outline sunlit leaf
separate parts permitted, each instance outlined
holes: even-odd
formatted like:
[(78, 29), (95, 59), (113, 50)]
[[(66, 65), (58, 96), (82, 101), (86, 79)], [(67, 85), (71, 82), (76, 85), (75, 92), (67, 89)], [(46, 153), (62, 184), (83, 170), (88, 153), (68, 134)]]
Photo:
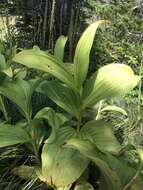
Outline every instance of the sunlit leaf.
[(142, 163), (143, 161), (143, 150), (142, 149), (138, 149), (138, 153), (140, 157), (141, 161)]
[(80, 88), (82, 84), (86, 78), (87, 72), (88, 72), (89, 62), (89, 58), (91, 49), (94, 39), (94, 38), (96, 31), (100, 24), (107, 22), (108, 21), (103, 20), (99, 20), (89, 26), (82, 35), (78, 43), (75, 51), (74, 62), (74, 75), (75, 83), (77, 88)]
[(73, 88), (74, 88), (73, 82), (73, 78), (72, 76), (64, 64), (58, 59), (57, 59), (53, 56), (52, 55), (38, 49), (38, 48), (34, 48), (30, 50), (24, 50), (17, 54), (16, 55), (13, 60), (16, 62), (26, 66), (30, 68), (32, 68), (40, 70), (44, 72), (48, 72), (49, 73), (55, 77)]
[(89, 139), (91, 141), (95, 143), (98, 148), (104, 151), (114, 152), (115, 153), (120, 151), (121, 147), (119, 143), (114, 135), (114, 134), (111, 127), (112, 127), (111, 124), (105, 122), (101, 120), (93, 120), (88, 122), (83, 126), (83, 127), (80, 132), (81, 136), (85, 139)]
[(67, 149), (67, 148), (61, 146), (65, 143), (64, 142), (71, 138), (76, 136), (76, 132), (73, 128), (69, 127), (62, 127), (57, 131), (57, 135), (54, 142), (52, 143), (48, 143), (50, 142), (46, 141), (42, 151), (42, 180), (52, 186), (60, 187), (64, 187), (69, 185), (78, 179), (81, 175), (89, 163), (89, 160), (83, 156), (76, 150)]
[(6, 74), (7, 76), (12, 77), (13, 76), (13, 72), (11, 67), (7, 67), (9, 68), (3, 70), (2, 72)]
[[(104, 154), (98, 151), (98, 150), (90, 141), (86, 140), (75, 139), (71, 139), (69, 140), (68, 140), (65, 146), (70, 147), (68, 148), (73, 148), (80, 151), (81, 153), (82, 154), (93, 161), (100, 170), (103, 178), (106, 182), (106, 190), (117, 190), (122, 190), (121, 186), (121, 182), (116, 171), (112, 170), (108, 164), (101, 158), (105, 156)], [(105, 189), (102, 188), (101, 190), (105, 190)]]
[(62, 35), (62, 36), (59, 37), (56, 42), (54, 50), (54, 56), (55, 56), (61, 60), (62, 61), (63, 61), (64, 55), (64, 51), (65, 45), (67, 41), (67, 37), (66, 37)]
[(83, 96), (84, 102), (84, 107), (96, 104), (99, 101), (106, 98), (112, 98), (125, 95), (127, 93), (131, 90), (137, 85), (141, 78), (140, 76), (134, 74), (131, 68), (128, 66), (124, 64), (110, 64), (100, 68), (91, 78), (86, 84), (84, 88)]

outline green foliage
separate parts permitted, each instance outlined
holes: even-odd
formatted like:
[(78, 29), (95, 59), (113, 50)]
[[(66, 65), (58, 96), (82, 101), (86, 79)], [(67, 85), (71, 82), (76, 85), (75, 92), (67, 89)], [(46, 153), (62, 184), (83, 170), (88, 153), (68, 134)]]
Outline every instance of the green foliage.
[(103, 149), (102, 150), (116, 153), (117, 152), (121, 149), (121, 147), (119, 143), (115, 137), (113, 133), (111, 124), (105, 122), (101, 120), (94, 120), (87, 122), (82, 128), (80, 132), (81, 137), (87, 139), (88, 139), (92, 142), (94, 142), (99, 149)]
[(80, 110), (79, 109), (81, 103), (79, 102), (81, 101), (78, 93), (74, 91), (70, 88), (69, 87), (62, 84), (56, 81), (49, 81), (51, 82), (46, 82), (42, 83), (40, 87), (42, 92), (45, 94), (59, 106), (65, 110), (72, 115), (78, 118)]
[(22, 127), (18, 125), (16, 126), (12, 126), (8, 124), (1, 124), (0, 127), (0, 147), (6, 147), (4, 146), (14, 145), (20, 143), (25, 143), (30, 141), (30, 138), (28, 134)]
[(96, 38), (91, 57), (92, 63), (93, 61), (92, 67), (96, 67), (93, 64), (97, 64), (102, 65), (108, 62), (123, 62), (133, 66), (138, 72), (142, 59), (142, 32), (143, 28), (142, 23), (142, 6), (140, 3), (133, 1), (127, 1), (123, 3), (122, 1), (113, 1), (108, 3), (97, 0), (98, 1), (90, 0), (85, 1), (85, 6), (86, 12), (85, 17), (87, 17), (87, 22), (90, 22), (91, 18), (96, 19), (94, 18), (106, 19), (111, 21), (112, 25), (106, 32), (101, 35), (99, 32), (98, 38)]
[(67, 41), (68, 38), (63, 36), (60, 36), (57, 40), (55, 45), (54, 52), (54, 56), (58, 58), (62, 61), (63, 61), (64, 55), (64, 51), (65, 45)]
[(78, 43), (75, 51), (74, 62), (74, 78), (76, 87), (80, 89), (83, 83), (86, 78), (88, 70), (89, 62), (89, 58), (90, 52), (93, 42), (96, 31), (99, 26), (100, 25), (106, 22), (107, 21), (102, 20), (94, 23), (88, 27), (81, 37)]
[[(76, 136), (76, 134), (75, 130), (71, 128), (66, 126), (56, 131), (56, 138), (54, 139), (52, 143), (48, 143), (47, 141), (43, 148), (42, 155), (42, 176), (42, 180), (49, 184), (49, 185), (59, 187), (63, 187), (67, 186), (72, 183), (78, 178), (79, 178), (87, 166), (89, 162), (89, 160), (84, 157), (78, 152), (76, 150), (72, 150), (65, 148), (61, 147), (64, 142), (69, 139)], [(62, 178), (60, 177), (63, 176)]]
[[(40, 50), (39, 48), (35, 47), (33, 49), (29, 50), (24, 50), (15, 56), (13, 60), (16, 62), (20, 63), (26, 66), (28, 65), (29, 68), (33, 68), (36, 69), (49, 73), (60, 80), (65, 83), (71, 87), (73, 87), (73, 80), (71, 75), (68, 71), (65, 65), (61, 63), (63, 62), (59, 60), (55, 57), (50, 54)], [(42, 61), (42, 66), (41, 64)]]
[[(122, 157), (126, 159), (124, 148), (120, 145), (113, 132), (111, 124), (97, 118), (91, 118), (85, 121), (84, 114), (87, 108), (96, 105), (100, 100), (107, 99), (118, 98), (118, 96), (123, 96), (135, 87), (139, 83), (141, 76), (135, 75), (131, 68), (124, 64), (109, 64), (102, 67), (94, 73), (92, 77), (88, 79), (87, 75), (89, 64), (89, 57), (95, 33), (98, 27), (103, 21), (97, 21), (86, 29), (79, 41), (76, 49), (74, 63), (69, 66), (75, 67), (72, 71), (63, 63), (63, 55), (66, 38), (61, 37), (57, 40), (54, 55), (41, 50), (37, 46), (29, 50), (23, 50), (14, 56), (13, 61), (20, 65), (24, 65), (28, 70), (32, 68), (50, 74), (51, 78), (47, 80), (47, 76), (42, 74), (40, 79), (30, 80), (26, 80), (26, 73), (17, 76), (17, 74), (12, 77), (5, 78), (1, 81), (0, 88), (0, 92), (16, 104), (22, 112), (26, 120), (21, 121), (22, 128), (17, 128), (21, 131), (11, 131), (9, 125), (8, 129), (3, 126), (0, 136), (0, 141), (5, 140), (3, 146), (12, 145), (18, 143), (26, 143), (27, 148), (34, 154), (36, 162), (31, 166), (35, 168), (37, 178), (49, 185), (55, 188), (66, 188), (79, 179), (87, 168), (90, 162), (94, 163), (98, 169), (99, 173), (99, 188), (102, 190), (120, 190), (130, 188), (132, 184), (136, 184), (133, 179), (139, 179), (142, 163), (142, 154), (139, 153), (140, 159), (140, 164), (135, 168), (123, 162)], [(36, 88), (38, 92), (45, 94), (60, 107), (63, 109), (62, 113), (54, 111), (51, 107), (45, 107), (40, 110), (34, 115), (32, 112), (31, 97)], [(22, 168), (12, 170), (21, 176), (26, 177), (23, 170), (23, 176), (19, 173)], [(10, 141), (6, 141), (7, 137), (11, 137)], [(123, 173), (126, 166), (126, 174)], [(12, 70), (17, 71), (11, 66)], [(84, 47), (85, 41), (87, 45)]]
[(29, 82), (27, 82), (23, 80), (18, 80), (10, 82), (7, 81), (0, 86), (0, 91), (4, 96), (8, 98), (17, 105), (18, 105), (22, 112), (22, 113), (27, 119), (28, 120), (30, 119), (32, 110), (31, 105), (31, 101), (32, 89), (28, 83)]
[[(83, 93), (84, 103), (85, 105), (83, 106), (93, 105), (99, 101), (106, 98), (113, 98), (117, 96), (121, 96), (127, 93), (128, 92), (139, 82), (140, 78), (139, 76), (134, 75), (134, 74), (131, 69), (127, 65), (115, 64), (109, 64), (105, 66), (104, 66), (97, 71), (97, 73), (93, 74), (93, 76), (89, 80), (86, 85)], [(127, 83), (123, 82), (126, 81)], [(120, 77), (120, 81), (119, 79)]]

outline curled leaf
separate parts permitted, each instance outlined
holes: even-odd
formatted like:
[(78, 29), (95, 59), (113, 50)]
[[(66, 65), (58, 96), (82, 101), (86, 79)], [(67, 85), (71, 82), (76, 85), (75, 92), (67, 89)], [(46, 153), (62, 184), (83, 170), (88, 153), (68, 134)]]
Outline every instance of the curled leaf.
[(126, 116), (127, 116), (127, 112), (122, 108), (117, 106), (109, 106), (111, 105), (107, 106), (100, 110), (102, 111), (99, 112), (111, 111), (120, 113)]

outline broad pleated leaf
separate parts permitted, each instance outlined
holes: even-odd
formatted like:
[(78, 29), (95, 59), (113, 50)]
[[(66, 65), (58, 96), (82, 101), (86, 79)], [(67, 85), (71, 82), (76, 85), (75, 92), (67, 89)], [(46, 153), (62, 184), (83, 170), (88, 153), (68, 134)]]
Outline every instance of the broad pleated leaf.
[(101, 110), (100, 112), (110, 111), (113, 112), (117, 112), (122, 114), (126, 116), (127, 116), (127, 112), (122, 108), (117, 106), (109, 106), (111, 105), (107, 106), (102, 109)]
[[(110, 154), (106, 154), (106, 155), (107, 156), (102, 158), (109, 164), (110, 168), (114, 170), (118, 175), (122, 184), (122, 189), (126, 190), (129, 189), (131, 190), (137, 188), (137, 187), (139, 188), (135, 190), (140, 190), (140, 185), (142, 184), (141, 182), (140, 173), (142, 169), (143, 163), (143, 151), (141, 150), (136, 150), (136, 152), (139, 156), (140, 161), (139, 162), (138, 168), (136, 168), (136, 169), (131, 166), (131, 164), (129, 164), (125, 158), (125, 157), (124, 153), (117, 157)], [(127, 146), (124, 148), (123, 147), (123, 152), (125, 151), (134, 150), (135, 152), (135, 147), (130, 145), (131, 146)], [(106, 190), (106, 182), (103, 180), (101, 185), (103, 190)], [(126, 150), (125, 149), (126, 148)]]
[(16, 62), (26, 66), (30, 68), (41, 70), (41, 71), (49, 73), (55, 77), (73, 88), (74, 88), (73, 83), (73, 78), (72, 76), (66, 67), (61, 61), (57, 59), (53, 56), (52, 55), (38, 49), (38, 48), (34, 48), (30, 50), (24, 50), (17, 54), (16, 55), (13, 60)]
[(31, 116), (32, 112), (31, 103), (31, 98), (33, 91), (33, 86), (32, 86), (27, 82), (23, 80), (15, 80), (10, 82), (6, 81), (2, 84), (0, 86), (0, 93), (7, 97), (9, 99), (17, 105), (20, 109), (20, 110), (24, 116), (25, 117), (29, 120)]
[(78, 179), (81, 175), (87, 166), (89, 162), (89, 160), (81, 155), (77, 150), (68, 149), (61, 146), (63, 145), (65, 141), (76, 136), (76, 134), (75, 130), (70, 127), (63, 127), (58, 130), (57, 135), (54, 142), (52, 143), (46, 143), (43, 148), (42, 153), (42, 180), (52, 186), (60, 187), (64, 187), (69, 185)]
[[(73, 148), (80, 151), (81, 153), (82, 154), (93, 161), (100, 170), (101, 172), (102, 178), (103, 176), (104, 181), (106, 181), (106, 190), (117, 190), (122, 190), (121, 186), (121, 182), (116, 171), (112, 170), (108, 164), (101, 158), (105, 156), (103, 153), (99, 152), (96, 148), (90, 141), (86, 140), (75, 139), (71, 139), (69, 140), (68, 140), (65, 146), (70, 147), (68, 148)], [(105, 189), (102, 188), (101, 190), (105, 190)]]
[[(102, 190), (113, 190), (117, 189), (118, 190), (127, 189), (131, 188), (133, 190), (137, 190), (137, 188), (141, 189), (142, 182), (141, 181), (138, 172), (128, 164), (126, 160), (120, 156), (116, 157), (111, 155), (111, 154), (100, 152), (91, 142), (87, 140), (73, 139), (69, 139), (64, 146), (65, 147), (79, 150), (82, 154), (92, 160), (100, 170), (100, 180), (99, 189)], [(142, 152), (139, 152), (141, 160), (142, 160)]]
[(128, 66), (124, 64), (111, 64), (104, 66), (99, 69), (86, 84), (84, 88), (83, 96), (84, 102), (84, 107), (96, 104), (99, 101), (106, 98), (112, 98), (125, 95), (127, 93), (131, 90), (137, 85), (141, 78), (140, 76), (134, 74), (131, 68)]
[[(109, 154), (104, 154), (100, 152), (99, 153), (94, 151), (91, 146), (90, 143), (75, 139), (72, 140), (72, 139), (67, 142), (68, 145), (71, 145), (76, 148), (82, 153), (95, 162), (95, 163), (99, 168), (101, 170), (100, 187), (101, 190), (111, 190), (113, 186), (110, 186), (114, 184), (111, 184), (114, 182), (118, 182), (119, 187), (115, 186), (114, 186), (113, 190), (117, 188), (118, 190), (118, 188), (121, 190), (128, 186), (128, 187), (132, 187), (135, 183), (138, 187), (140, 183), (140, 181), (138, 178), (134, 179), (134, 177), (136, 174), (136, 170), (129, 165), (122, 157), (118, 157), (118, 158)], [(97, 159), (101, 159), (100, 161)], [(139, 177), (139, 176), (140, 175), (136, 176)], [(127, 185), (130, 184), (130, 186)], [(111, 175), (110, 177), (108, 176)], [(113, 180), (112, 178), (113, 176)]]
[(62, 61), (63, 61), (64, 55), (64, 51), (65, 45), (67, 41), (68, 38), (62, 35), (62, 36), (59, 37), (56, 42), (54, 50), (54, 56), (55, 56), (61, 60)]
[(88, 139), (94, 143), (95, 143), (98, 148), (104, 151), (107, 151), (117, 153), (121, 148), (120, 144), (119, 143), (115, 137), (110, 124), (100, 120), (93, 120), (88, 122), (83, 126), (83, 127), (80, 132), (82, 138), (87, 139)]
[(58, 81), (48, 81), (50, 82), (46, 82), (42, 83), (40, 87), (41, 89), (40, 91), (45, 94), (59, 106), (65, 110), (72, 115), (78, 117), (79, 113), (80, 102), (79, 95), (75, 93), (72, 89), (68, 88), (67, 86), (57, 82)]
[(29, 135), (27, 134), (26, 130), (25, 130), (20, 126), (16, 125), (18, 126), (14, 126), (6, 124), (1, 124), (0, 127), (0, 147), (3, 147), (17, 144), (21, 143), (19, 144), (25, 143), (30, 141)]
[(75, 51), (74, 62), (74, 75), (75, 83), (77, 88), (80, 88), (82, 84), (86, 78), (87, 73), (88, 71), (89, 63), (89, 59), (90, 53), (94, 39), (94, 38), (96, 31), (100, 24), (102, 24), (108, 21), (103, 20), (99, 20), (89, 26), (82, 35), (78, 43)]
[(75, 150), (71, 150), (66, 148), (60, 148), (59, 146), (52, 144), (46, 144), (43, 149), (42, 156), (42, 174), (45, 182), (52, 186), (60, 187), (64, 187), (71, 184), (79, 178), (86, 168), (88, 164), (89, 163), (87, 159), (80, 154), (80, 153)]

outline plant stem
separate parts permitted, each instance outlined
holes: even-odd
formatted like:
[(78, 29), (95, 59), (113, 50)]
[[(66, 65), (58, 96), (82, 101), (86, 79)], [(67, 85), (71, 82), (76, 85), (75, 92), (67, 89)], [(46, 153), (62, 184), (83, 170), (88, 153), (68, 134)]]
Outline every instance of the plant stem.
[(8, 117), (6, 109), (3, 101), (2, 96), (0, 96), (0, 103), (4, 117), (6, 121), (8, 121)]
[(99, 103), (99, 107), (97, 112), (96, 119), (97, 121), (100, 117), (100, 113), (103, 101), (102, 99)]
[(33, 143), (32, 143), (35, 156), (36, 157), (36, 161), (39, 161), (39, 158), (37, 146), (35, 141), (33, 139)]
[[(141, 99), (142, 91), (141, 93), (142, 88), (141, 90), (142, 86), (142, 82), (141, 79), (139, 83), (138, 96), (138, 102), (139, 100), (138, 107), (138, 120), (141, 119), (141, 105), (140, 107), (141, 103)], [(141, 60), (141, 63), (139, 71), (139, 75), (141, 76), (142, 72), (142, 68), (143, 64)]]
[(80, 130), (81, 123), (82, 119), (81, 113), (80, 113), (77, 123), (77, 132), (81, 131)]

